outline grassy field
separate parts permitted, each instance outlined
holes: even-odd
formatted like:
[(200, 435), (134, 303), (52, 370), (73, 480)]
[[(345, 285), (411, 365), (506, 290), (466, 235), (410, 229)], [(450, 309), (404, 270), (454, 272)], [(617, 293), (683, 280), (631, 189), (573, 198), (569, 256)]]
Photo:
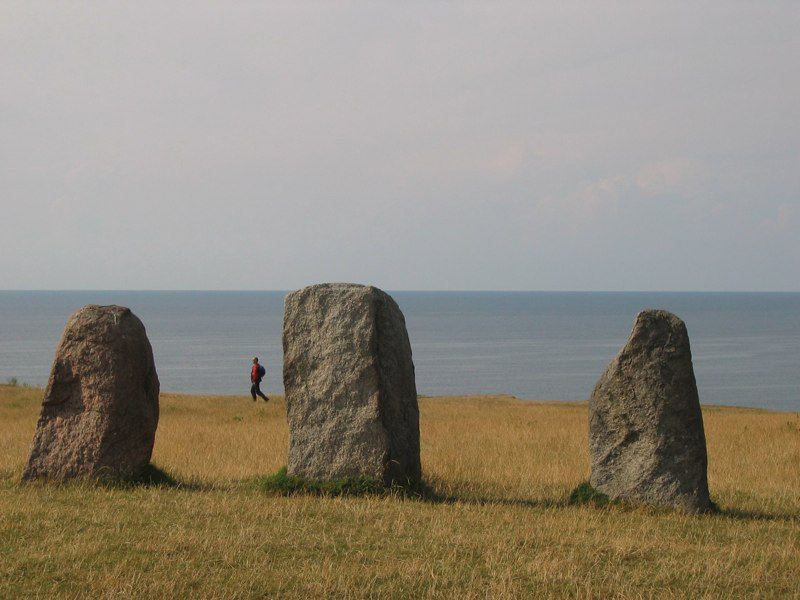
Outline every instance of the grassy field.
[(537, 597), (600, 598), (693, 598), (800, 597), (800, 414), (729, 408), (704, 408), (711, 494), (721, 513), (694, 517), (646, 508), (572, 506), (566, 501), (576, 485), (588, 478), (586, 404), (534, 404), (501, 397), (420, 398), (422, 458), (425, 479), (440, 499), (389, 497), (330, 498), (307, 496), (280, 497), (257, 491), (255, 478), (276, 471), (286, 463), (287, 431), (283, 399), (257, 404), (244, 397), (197, 397), (163, 394), (153, 462), (178, 480), (179, 486), (116, 488), (90, 484), (51, 485), (18, 483), (39, 414), (42, 390), (0, 385), (0, 597), (121, 598), (514, 598)]

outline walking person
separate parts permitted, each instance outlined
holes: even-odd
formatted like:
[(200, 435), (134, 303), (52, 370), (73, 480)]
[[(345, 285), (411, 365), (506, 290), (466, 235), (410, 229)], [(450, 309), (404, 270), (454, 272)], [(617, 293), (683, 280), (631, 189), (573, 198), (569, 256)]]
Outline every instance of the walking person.
[(256, 397), (259, 396), (266, 402), (270, 400), (260, 389), (260, 384), (266, 372), (264, 367), (260, 365), (258, 357), (253, 357), (253, 365), (251, 369), (251, 394), (253, 401), (256, 401)]

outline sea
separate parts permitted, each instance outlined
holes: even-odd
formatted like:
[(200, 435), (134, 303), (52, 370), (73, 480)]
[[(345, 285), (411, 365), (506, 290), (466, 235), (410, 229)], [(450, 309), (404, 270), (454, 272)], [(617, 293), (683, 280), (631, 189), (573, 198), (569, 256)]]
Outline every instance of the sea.
[[(644, 308), (665, 308), (682, 318), (687, 324), (701, 403), (800, 412), (800, 293), (502, 292), (397, 292), (390, 292), (405, 315), (414, 361), (419, 395), (511, 395), (523, 400), (548, 401), (587, 401), (599, 376), (627, 339), (637, 313)], [(19, 384), (46, 385), (53, 357), (69, 315), (86, 303), (127, 305), (143, 321), (152, 345), (162, 391), (196, 394), (248, 395), (251, 358), (257, 355), (268, 370), (264, 387), (268, 393), (282, 393), (282, 322), (285, 291), (0, 291), (0, 384), (15, 379)]]

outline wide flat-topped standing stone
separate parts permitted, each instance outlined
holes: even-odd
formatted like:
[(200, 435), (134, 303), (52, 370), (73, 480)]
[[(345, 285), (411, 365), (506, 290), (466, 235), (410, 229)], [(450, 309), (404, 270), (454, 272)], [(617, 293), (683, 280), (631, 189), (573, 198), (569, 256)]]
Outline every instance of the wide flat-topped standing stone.
[(288, 473), (312, 479), (329, 480), (350, 476), (363, 476), (388, 482), (412, 483), (420, 480), (419, 417), (411, 349), (402, 312), (391, 297), (375, 287), (351, 284), (320, 284), (301, 289), (286, 296), (283, 335), (284, 363), (283, 373), (289, 429)]
[(645, 310), (638, 314), (629, 339), (597, 382), (589, 403), (589, 441), (591, 465), (591, 486), (612, 498), (646, 504), (678, 507), (692, 513), (706, 511), (710, 506), (707, 479), (707, 458), (705, 437), (688, 336), (684, 322), (674, 315), (664, 310)]
[(23, 473), (23, 479), (46, 478), (59, 480), (100, 476), (125, 476), (135, 474), (150, 462), (159, 414), (159, 384), (151, 348), (143, 324), (127, 307), (87, 305), (72, 315), (68, 321), (54, 360), (28, 464)]

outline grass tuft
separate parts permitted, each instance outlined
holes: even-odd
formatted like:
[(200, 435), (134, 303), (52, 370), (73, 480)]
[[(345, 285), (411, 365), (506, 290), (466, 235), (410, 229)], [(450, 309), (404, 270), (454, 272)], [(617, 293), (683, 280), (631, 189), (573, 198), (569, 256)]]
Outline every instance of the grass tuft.
[(394, 486), (387, 487), (380, 481), (360, 476), (354, 476), (328, 481), (313, 480), (298, 476), (288, 474), (288, 470), (285, 465), (277, 473), (256, 479), (255, 487), (261, 491), (286, 496), (305, 494), (334, 497), (341, 496), (384, 495), (394, 490)]
[(608, 496), (594, 489), (589, 482), (582, 482), (571, 492), (568, 503), (571, 505), (580, 505), (591, 504), (598, 507), (606, 506), (611, 502)]

